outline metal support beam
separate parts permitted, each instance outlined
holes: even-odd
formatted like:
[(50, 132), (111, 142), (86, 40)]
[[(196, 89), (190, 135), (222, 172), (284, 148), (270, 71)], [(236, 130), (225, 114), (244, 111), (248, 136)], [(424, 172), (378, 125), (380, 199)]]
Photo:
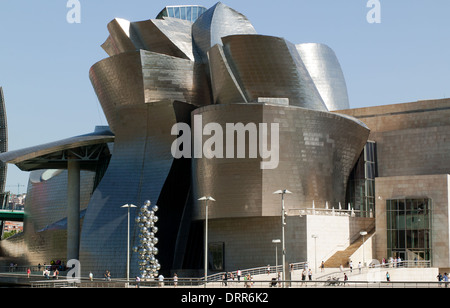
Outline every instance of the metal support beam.
[(67, 260), (73, 260), (71, 259), (79, 260), (80, 227), (80, 161), (73, 159), (69, 159), (68, 164), (68, 174), (67, 217)]

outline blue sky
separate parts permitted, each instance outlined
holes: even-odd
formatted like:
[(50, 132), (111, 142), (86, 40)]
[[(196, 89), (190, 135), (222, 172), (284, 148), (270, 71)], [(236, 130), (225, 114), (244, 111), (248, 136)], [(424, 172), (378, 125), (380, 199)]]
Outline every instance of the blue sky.
[[(107, 56), (100, 46), (108, 36), (107, 23), (117, 17), (135, 21), (153, 19), (165, 5), (198, 4), (209, 8), (218, 1), (140, 0), (81, 0), (81, 24), (71, 24), (67, 22), (67, 0), (0, 0), (0, 85), (4, 90), (8, 121), (9, 151), (91, 132), (96, 125), (106, 125), (107, 123), (89, 80), (88, 73), (91, 66)], [(450, 0), (381, 0), (381, 23), (371, 24), (367, 22), (366, 16), (370, 9), (366, 6), (369, 0), (230, 0), (222, 2), (247, 16), (259, 34), (283, 37), (293, 43), (317, 42), (327, 44), (336, 52), (345, 75), (352, 108), (401, 103), (427, 99), (437, 99), (450, 97), (450, 17)], [(14, 165), (8, 165), (7, 189), (16, 194), (19, 185), (28, 185), (28, 172), (20, 172)], [(21, 193), (26, 187), (19, 187)]]

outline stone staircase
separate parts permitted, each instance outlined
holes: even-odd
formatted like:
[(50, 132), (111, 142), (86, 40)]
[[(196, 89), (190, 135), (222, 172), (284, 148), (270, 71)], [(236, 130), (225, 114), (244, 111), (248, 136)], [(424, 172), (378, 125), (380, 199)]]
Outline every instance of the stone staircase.
[[(360, 235), (355, 241), (344, 250), (340, 251), (338, 251), (332, 256), (327, 260), (325, 262), (325, 267), (328, 268), (339, 268), (341, 264), (344, 267), (348, 267), (350, 258), (355, 252), (361, 246), (363, 242), (363, 236)], [(371, 236), (375, 233), (375, 228), (373, 228), (368, 234), (364, 236), (365, 240)]]

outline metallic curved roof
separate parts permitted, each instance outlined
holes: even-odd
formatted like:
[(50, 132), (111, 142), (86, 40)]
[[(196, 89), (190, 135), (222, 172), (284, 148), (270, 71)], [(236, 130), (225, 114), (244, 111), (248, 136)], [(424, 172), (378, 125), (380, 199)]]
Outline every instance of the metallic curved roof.
[(229, 35), (246, 34), (258, 34), (246, 16), (219, 2), (202, 14), (192, 26), (192, 36), (196, 50), (199, 54), (203, 62), (207, 63), (207, 54), (211, 47), (217, 44), (222, 44), (222, 38)]
[(101, 129), (92, 133), (68, 138), (44, 144), (8, 152), (0, 154), (0, 160), (5, 163), (14, 164), (23, 171), (30, 171), (40, 169), (66, 169), (67, 165), (68, 155), (73, 155), (75, 158), (80, 160), (82, 169), (93, 169), (99, 157), (103, 154), (105, 150), (110, 151), (103, 146), (114, 141), (115, 136), (107, 129)]
[(296, 48), (299, 53), (301, 58), (307, 69), (329, 111), (349, 109), (349, 101), (345, 79), (339, 62), (334, 51), (329, 47), (327, 45), (315, 43), (307, 43), (305, 44), (297, 44)]
[(116, 18), (109, 23), (107, 27), (110, 34), (105, 42), (101, 46), (108, 55), (112, 56), (141, 49), (181, 58), (193, 60), (191, 29), (192, 23), (188, 21), (169, 17), (164, 17), (164, 19), (150, 20), (135, 22), (131, 22), (125, 19)]
[[(290, 105), (318, 110), (327, 111), (327, 108), (296, 49), (295, 45), (282, 38), (262, 35), (231, 35), (222, 38), (223, 44), (223, 53), (231, 69), (228, 73), (234, 75), (237, 82), (245, 95), (247, 101), (257, 101), (260, 97), (283, 98), (288, 98)], [(222, 91), (228, 91), (227, 87), (219, 88), (220, 85), (213, 80), (214, 90), (216, 94)], [(214, 68), (218, 62), (210, 64)], [(213, 74), (214, 78), (221, 74)]]

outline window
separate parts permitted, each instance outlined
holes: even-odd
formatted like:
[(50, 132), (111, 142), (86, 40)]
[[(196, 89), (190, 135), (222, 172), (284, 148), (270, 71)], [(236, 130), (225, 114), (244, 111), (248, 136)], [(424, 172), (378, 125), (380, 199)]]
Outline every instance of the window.
[(168, 10), (168, 16), (171, 17), (175, 17), (174, 10), (174, 8), (170, 7), (166, 10)]
[(224, 270), (225, 262), (224, 257), (225, 259), (224, 249), (225, 243), (223, 242), (215, 242), (213, 243), (209, 243), (208, 247), (209, 251), (209, 267), (211, 270), (218, 271), (222, 271)]
[(194, 6), (192, 9), (192, 21), (195, 21), (197, 19), (198, 15), (198, 7)]
[(191, 15), (191, 7), (186, 7), (186, 19), (190, 21), (194, 20), (193, 19)]
[(347, 189), (346, 203), (350, 203), (353, 209), (359, 212), (361, 216), (366, 217), (375, 215), (375, 178), (377, 174), (376, 142), (368, 141), (365, 146), (363, 151), (360, 156), (349, 177)]
[(392, 257), (400, 257), (404, 260), (431, 260), (432, 251), (431, 244), (431, 226), (432, 204), (431, 199), (423, 198), (406, 198), (404, 199), (394, 199), (386, 201), (387, 233), (387, 248), (388, 254), (387, 258)]
[(176, 18), (180, 18), (180, 9), (179, 7), (175, 7), (174, 10), (174, 17)]

